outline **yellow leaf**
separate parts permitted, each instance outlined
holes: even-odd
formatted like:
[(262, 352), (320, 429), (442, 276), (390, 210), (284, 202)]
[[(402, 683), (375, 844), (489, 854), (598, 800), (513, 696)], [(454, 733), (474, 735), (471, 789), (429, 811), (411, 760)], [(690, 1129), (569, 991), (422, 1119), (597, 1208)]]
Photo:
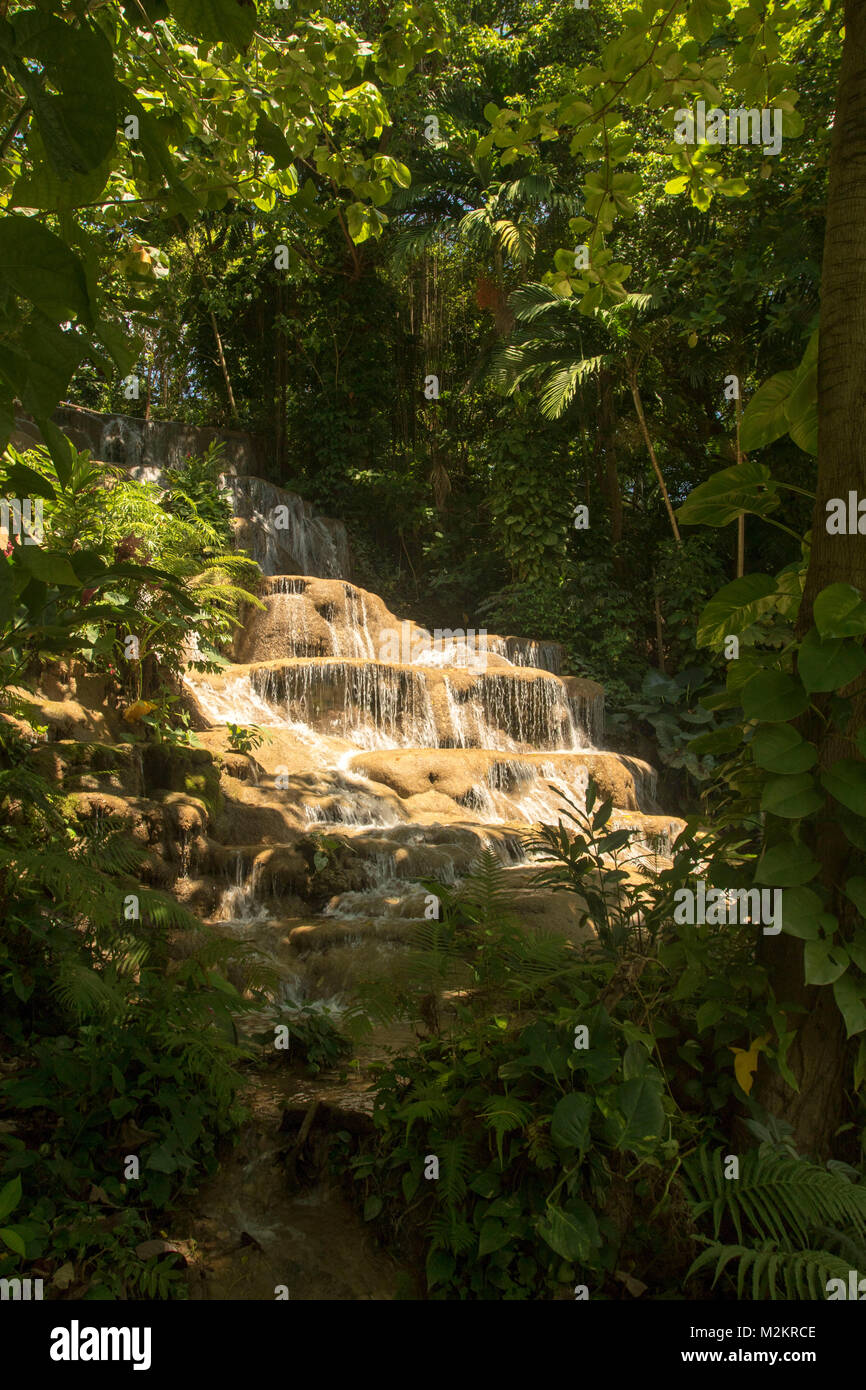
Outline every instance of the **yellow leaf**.
[(752, 1089), (754, 1074), (757, 1068), (759, 1051), (765, 1047), (769, 1041), (769, 1035), (763, 1035), (750, 1044), (747, 1050), (733, 1047), (729, 1049), (734, 1055), (734, 1067), (736, 1079), (742, 1090), (748, 1095)]
[(133, 723), (137, 722), (156, 708), (154, 703), (143, 700), (139, 700), (125, 710), (123, 716), (124, 722)]

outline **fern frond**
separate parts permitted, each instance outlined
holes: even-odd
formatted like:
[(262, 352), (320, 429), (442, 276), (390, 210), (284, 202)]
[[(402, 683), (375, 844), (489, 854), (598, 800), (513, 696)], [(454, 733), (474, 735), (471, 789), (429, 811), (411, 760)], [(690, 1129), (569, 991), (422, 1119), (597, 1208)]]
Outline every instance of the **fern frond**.
[[(749, 1297), (753, 1300), (826, 1300), (828, 1280), (840, 1278), (847, 1289), (851, 1267), (847, 1261), (824, 1250), (785, 1250), (768, 1241), (755, 1248), (739, 1245), (726, 1245), (713, 1241), (695, 1260), (689, 1270), (686, 1279), (715, 1262), (714, 1287), (725, 1272), (733, 1262), (736, 1266), (737, 1298)], [(751, 1292), (745, 1296), (746, 1281), (751, 1274)]]
[(496, 1136), (497, 1151), (501, 1164), (503, 1161), (502, 1144), (505, 1135), (514, 1130), (525, 1130), (531, 1120), (533, 1112), (530, 1105), (511, 1096), (497, 1096), (487, 1103), (481, 1113), (487, 1127), (493, 1130)]
[(691, 1186), (690, 1202), (696, 1219), (711, 1213), (714, 1239), (719, 1239), (725, 1219), (730, 1220), (741, 1244), (749, 1239), (777, 1241), (786, 1248), (808, 1244), (815, 1229), (821, 1225), (855, 1231), (859, 1235), (866, 1233), (866, 1185), (855, 1184), (843, 1175), (801, 1158), (775, 1150), (751, 1150), (740, 1158), (740, 1176), (735, 1182), (724, 1177), (722, 1150), (711, 1152), (704, 1145), (684, 1161), (683, 1170)]
[(440, 1174), (440, 1189), (445, 1197), (447, 1204), (452, 1207), (458, 1203), (466, 1193), (468, 1176), (471, 1168), (471, 1158), (468, 1141), (462, 1138), (454, 1138), (439, 1144)]
[(67, 956), (61, 958), (57, 963), (58, 978), (52, 989), (64, 1009), (82, 1019), (99, 1015), (121, 1017), (124, 1009), (124, 1001), (114, 989), (97, 973), (79, 961)]
[(431, 1217), (428, 1226), (432, 1248), (446, 1248), (458, 1256), (476, 1248), (478, 1237), (469, 1222), (461, 1218), (453, 1211), (437, 1213)]

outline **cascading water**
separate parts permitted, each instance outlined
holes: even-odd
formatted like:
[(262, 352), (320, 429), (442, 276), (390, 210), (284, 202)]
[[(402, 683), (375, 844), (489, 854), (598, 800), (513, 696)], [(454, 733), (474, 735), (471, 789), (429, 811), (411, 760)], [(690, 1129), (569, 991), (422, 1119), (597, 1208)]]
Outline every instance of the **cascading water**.
[[(390, 613), (382, 599), (341, 578), (330, 578), (320, 573), (269, 575), (261, 583), (262, 608), (249, 610), (234, 645), (234, 663), (218, 673), (187, 672), (187, 686), (200, 718), (216, 739), (226, 723), (260, 726), (264, 740), (255, 748), (256, 770), (234, 794), (235, 815), (262, 828), (233, 842), (246, 845), (265, 833), (275, 852), (294, 855), (292, 874), (306, 874), (322, 921), (354, 923), (363, 934), (376, 923), (423, 916), (423, 884), (457, 882), (487, 848), (515, 872), (527, 872), (522, 837), (538, 821), (555, 823), (563, 811), (563, 795), (583, 806), (589, 775), (600, 777), (628, 824), (651, 820), (654, 773), (641, 761), (598, 751), (603, 725), (603, 691), (590, 681), (561, 675), (562, 649), (556, 644), (456, 630), (432, 633)], [(260, 910), (263, 879), (248, 871), (223, 893), (220, 916), (248, 922)], [(297, 508), (293, 543), (303, 552), (306, 511)], [(668, 823), (649, 827), (661, 845)]]
[(232, 499), (239, 543), (260, 565), (265, 576), (295, 572), (306, 575), (348, 576), (350, 562), (345, 528), (340, 523), (316, 514), (313, 508), (296, 494), (290, 493), (262, 479), (228, 474), (221, 479)]

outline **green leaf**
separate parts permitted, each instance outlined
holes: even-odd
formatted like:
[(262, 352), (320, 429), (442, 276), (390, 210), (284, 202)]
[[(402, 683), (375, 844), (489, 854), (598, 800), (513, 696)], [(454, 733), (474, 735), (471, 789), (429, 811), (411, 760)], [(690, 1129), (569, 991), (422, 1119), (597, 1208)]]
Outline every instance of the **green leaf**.
[(817, 762), (817, 752), (813, 745), (804, 740), (796, 729), (788, 723), (762, 725), (758, 728), (749, 746), (756, 764), (770, 772), (790, 774), (805, 772)]
[(119, 372), (123, 376), (127, 375), (133, 368), (143, 347), (143, 341), (139, 337), (129, 336), (121, 326), (106, 320), (98, 320), (94, 330), (95, 334), (107, 350)]
[(575, 1262), (585, 1262), (602, 1242), (593, 1210), (583, 1201), (575, 1198), (570, 1201), (566, 1209), (553, 1205), (548, 1206), (544, 1215), (537, 1223), (537, 1232), (553, 1250), (563, 1258)]
[(751, 574), (733, 581), (718, 591), (705, 607), (699, 620), (697, 636), (698, 646), (720, 645), (728, 635), (739, 635), (755, 623), (761, 615), (774, 607), (777, 589), (776, 582), (766, 575)]
[(587, 1095), (576, 1091), (562, 1097), (554, 1109), (551, 1121), (551, 1135), (554, 1141), (564, 1146), (585, 1150), (589, 1144), (591, 1118), (594, 1107), (593, 1099)]
[[(87, 349), (86, 339), (75, 333), (63, 330), (39, 313), (34, 315), (22, 330), (22, 343), (26, 350), (26, 377), (19, 378), (22, 404), (39, 422), (53, 411), (58, 401), (66, 395), (70, 381)], [(43, 432), (43, 436), (50, 449), (50, 442)]]
[(846, 1034), (848, 1038), (866, 1030), (866, 999), (864, 995), (866, 983), (861, 975), (855, 976), (850, 970), (833, 983), (833, 993), (846, 1025)]
[(0, 1189), (0, 1220), (4, 1220), (17, 1206), (21, 1199), (22, 1193), (22, 1184), (20, 1176), (16, 1176)]
[(625, 1118), (626, 1125), (617, 1142), (617, 1147), (626, 1148), (660, 1136), (664, 1122), (664, 1113), (660, 1096), (658, 1079), (652, 1074), (645, 1074), (640, 1077), (625, 1081), (616, 1090), (614, 1097), (615, 1104)]
[(783, 932), (804, 940), (818, 940), (820, 936), (819, 918), (824, 914), (822, 899), (812, 890), (804, 887), (787, 887), (782, 896), (782, 904)]
[(698, 1008), (696, 1018), (696, 1027), (699, 1034), (705, 1031), (723, 1018), (725, 1013), (725, 1006), (721, 1001), (714, 999), (706, 1001)]
[(825, 788), (835, 799), (860, 816), (866, 817), (866, 764), (850, 759), (839, 759), (821, 773), (821, 780)]
[(507, 1226), (494, 1218), (486, 1218), (482, 1224), (479, 1241), (479, 1257), (493, 1253), (508, 1244), (512, 1237), (512, 1232)]
[(866, 667), (866, 652), (857, 644), (838, 638), (822, 638), (815, 629), (811, 629), (802, 642), (798, 656), (798, 675), (807, 692), (838, 690), (857, 677)]
[(845, 890), (846, 896), (854, 903), (861, 917), (866, 921), (866, 878), (859, 876), (855, 876), (846, 881)]
[(239, 0), (168, 0), (169, 10), (181, 26), (194, 36), (215, 41), (225, 40), (240, 49), (246, 49), (251, 41), (257, 17), (255, 5), (251, 3), (244, 4)]
[(837, 583), (827, 587), (818, 594), (813, 604), (813, 617), (820, 636), (828, 638), (854, 637), (866, 634), (866, 605), (857, 589), (847, 583)]
[(215, 969), (210, 969), (207, 973), (207, 979), (208, 985), (223, 993), (234, 997), (238, 997), (238, 992), (234, 985)]
[(47, 315), (58, 321), (74, 315), (90, 327), (93, 320), (84, 269), (79, 259), (61, 239), (35, 219), (7, 213), (0, 221), (0, 286), (32, 302)]
[(47, 551), (38, 546), (29, 547), (21, 546), (16, 549), (16, 557), (21, 565), (37, 579), (47, 584), (57, 587), (81, 587), (79, 579), (65, 555)]
[(726, 525), (745, 512), (765, 516), (779, 505), (778, 493), (769, 470), (765, 465), (747, 459), (738, 465), (720, 471), (694, 489), (676, 514), (683, 524), (694, 525), (702, 524), (717, 527)]
[(821, 866), (811, 854), (805, 845), (791, 841), (786, 841), (764, 851), (756, 868), (755, 881), (759, 883), (770, 884), (785, 888), (803, 885), (815, 877)]
[[(68, 167), (64, 178), (48, 161), (44, 154), (41, 160), (35, 160), (33, 169), (22, 174), (15, 182), (10, 201), (12, 207), (59, 212), (72, 210), (97, 202), (112, 172), (112, 161), (108, 158), (87, 173), (72, 174)], [(38, 137), (33, 133), (28, 143), (32, 150)]]
[(265, 115), (260, 115), (256, 126), (255, 137), (258, 147), (266, 154), (273, 159), (277, 169), (284, 170), (288, 168), (293, 164), (294, 154), (285, 137), (284, 133), (271, 121)]
[(712, 37), (716, 23), (715, 16), (724, 17), (729, 13), (729, 5), (728, 0), (692, 0), (687, 13), (686, 21), (689, 32), (702, 44)]
[(740, 747), (742, 743), (742, 728), (738, 725), (729, 725), (698, 736), (688, 742), (687, 747), (689, 751), (699, 756), (721, 753), (731, 752)]
[(826, 985), (838, 980), (848, 968), (850, 961), (847, 951), (842, 946), (826, 940), (807, 941), (804, 950), (805, 980), (808, 985)]
[(742, 707), (747, 718), (772, 722), (790, 720), (803, 713), (809, 706), (808, 697), (800, 684), (791, 676), (779, 671), (762, 670), (749, 677), (741, 692)]
[(748, 453), (771, 443), (788, 432), (790, 426), (786, 407), (797, 378), (796, 370), (788, 370), (777, 374), (762, 384), (745, 409), (741, 420), (740, 439), (743, 452)]
[(145, 1164), (146, 1168), (169, 1174), (174, 1173), (178, 1167), (177, 1159), (167, 1144), (163, 1143), (155, 1147), (148, 1156)]
[(812, 456), (817, 458), (818, 450), (818, 412), (817, 361), (815, 363), (799, 370), (794, 388), (786, 403), (786, 411), (790, 436), (796, 445)]
[(46, 156), (60, 180), (69, 180), (72, 175), (86, 175), (107, 159), (115, 144), (117, 128), (117, 94), (112, 47), (106, 36), (86, 19), (78, 18), (74, 24), (32, 8), (15, 14), (14, 24), (17, 52), (38, 63), (41, 72), (12, 60), (13, 69), (32, 107), (38, 127), (38, 139), (31, 146), (39, 175), (39, 156)]
[(368, 1222), (376, 1218), (382, 1210), (383, 1206), (383, 1201), (381, 1197), (376, 1194), (369, 1195), (365, 1202), (363, 1214), (364, 1221)]
[(426, 1274), (428, 1287), (432, 1289), (438, 1284), (444, 1283), (452, 1278), (456, 1265), (455, 1257), (451, 1252), (441, 1249), (434, 1249), (429, 1252), (426, 1262)]
[(0, 1228), (0, 1239), (16, 1254), (23, 1257), (26, 1256), (26, 1246), (22, 1238), (14, 1229), (6, 1227), (7, 1228)]
[(19, 497), (38, 497), (54, 500), (56, 494), (53, 486), (49, 479), (23, 463), (12, 462), (3, 466), (3, 487), (6, 494), (13, 494)]
[(786, 776), (773, 776), (765, 782), (760, 805), (761, 810), (787, 819), (798, 819), (810, 815), (823, 804), (824, 798), (818, 791), (812, 777), (807, 773)]

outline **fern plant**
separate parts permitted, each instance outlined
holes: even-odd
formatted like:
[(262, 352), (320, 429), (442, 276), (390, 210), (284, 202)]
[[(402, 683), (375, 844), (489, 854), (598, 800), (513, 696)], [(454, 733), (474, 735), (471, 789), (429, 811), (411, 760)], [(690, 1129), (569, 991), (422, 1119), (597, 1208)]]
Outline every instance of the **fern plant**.
[[(134, 1252), (148, 1226), (147, 1212), (160, 1209), (215, 1168), (218, 1139), (236, 1128), (244, 1115), (237, 1102), (241, 1065), (252, 1051), (239, 1043), (234, 1016), (256, 1006), (256, 996), (277, 984), (253, 954), (209, 930), (172, 898), (140, 884), (143, 848), (109, 820), (81, 821), (57, 790), (32, 767), (32, 744), (12, 728), (0, 722), (0, 1044), (15, 1052), (17, 1065), (0, 1077), (0, 1107), (13, 1123), (0, 1134), (0, 1189), (21, 1177), (26, 1198), (0, 1260), (0, 1277), (18, 1272), (21, 1263), (37, 1257), (50, 1268), (73, 1264), (77, 1285), (97, 1296), (177, 1297), (185, 1287), (166, 1262), (145, 1268)], [(106, 1243), (104, 1226), (81, 1201), (82, 1190), (129, 1219), (121, 1245)], [(118, 1155), (133, 1152), (141, 1163), (139, 1183), (125, 1184)], [(180, 961), (172, 955), (171, 934), (184, 929), (188, 951)]]
[(853, 1181), (845, 1165), (822, 1166), (767, 1141), (740, 1156), (738, 1177), (725, 1177), (726, 1155), (703, 1145), (682, 1161), (689, 1199), (695, 1221), (711, 1231), (705, 1247), (692, 1264), (687, 1278), (713, 1267), (713, 1287), (721, 1282), (735, 1286), (737, 1298), (768, 1299), (825, 1299), (830, 1279), (841, 1279), (846, 1286), (852, 1269), (858, 1281), (866, 1269), (866, 1184)]
[(509, 906), (508, 875), (494, 852), (488, 849), (479, 855), (457, 888), (431, 880), (421, 884), (438, 904), (438, 916), (415, 925), (407, 949), (394, 964), (388, 980), (364, 981), (348, 1014), (351, 1019), (385, 1023), (407, 1017), (424, 1022), (432, 1033), (440, 1032), (443, 995), (472, 1016), (483, 1018), (493, 1006), (525, 1003), (550, 983), (567, 978), (577, 968), (577, 956), (570, 944), (557, 934), (543, 931), (527, 932)]

